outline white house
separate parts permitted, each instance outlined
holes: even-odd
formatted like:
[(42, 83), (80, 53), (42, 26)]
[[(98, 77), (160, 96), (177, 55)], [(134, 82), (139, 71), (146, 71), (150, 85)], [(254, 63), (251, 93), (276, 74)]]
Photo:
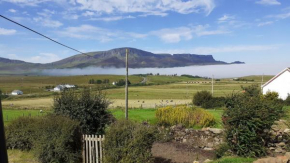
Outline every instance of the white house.
[(118, 83), (116, 82), (112, 82), (112, 85), (116, 85)]
[(62, 91), (66, 88), (68, 89), (73, 88), (75, 88), (75, 85), (63, 84), (65, 85), (59, 85), (54, 88), (53, 91), (57, 92)]
[(19, 90), (16, 90), (12, 91), (11, 95), (23, 95), (23, 92)]
[(266, 94), (268, 92), (275, 92), (279, 93), (279, 98), (280, 98), (284, 100), (288, 97), (288, 94), (290, 94), (290, 68), (286, 68), (281, 72), (267, 82), (263, 85), (262, 86), (263, 94)]

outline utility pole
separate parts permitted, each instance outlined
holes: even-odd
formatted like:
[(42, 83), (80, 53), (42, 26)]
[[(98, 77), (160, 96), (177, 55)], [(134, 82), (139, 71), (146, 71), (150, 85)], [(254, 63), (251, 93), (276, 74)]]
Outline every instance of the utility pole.
[(128, 49), (126, 49), (126, 77), (125, 92), (125, 119), (128, 120)]
[(214, 93), (214, 84), (213, 86), (214, 79), (214, 75), (212, 75), (212, 97)]
[(0, 90), (0, 162), (3, 163), (8, 163), (8, 159), (6, 146), (5, 135), (4, 126), (4, 122), (2, 108), (2, 103), (1, 99), (2, 93)]

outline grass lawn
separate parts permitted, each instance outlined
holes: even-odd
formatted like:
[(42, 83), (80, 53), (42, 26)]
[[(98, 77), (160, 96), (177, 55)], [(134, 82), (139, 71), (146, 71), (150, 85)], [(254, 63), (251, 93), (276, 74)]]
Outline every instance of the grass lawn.
[(225, 157), (221, 158), (217, 160), (210, 162), (211, 163), (251, 163), (255, 161), (257, 159), (251, 158), (235, 157)]
[[(138, 122), (142, 122), (146, 121), (150, 123), (151, 124), (156, 124), (157, 122), (157, 120), (155, 116), (156, 109), (133, 109), (128, 111), (128, 115), (129, 119)], [(120, 109), (112, 109), (111, 112), (117, 120), (118, 119), (124, 119), (125, 117), (125, 111), (124, 111)]]
[[(129, 119), (138, 122), (142, 122), (146, 121), (150, 123), (151, 124), (156, 124), (157, 122), (157, 120), (155, 116), (156, 109), (133, 109), (128, 111), (128, 115)], [(222, 128), (221, 118), (223, 111), (224, 110), (218, 110), (210, 109), (206, 111), (208, 111), (212, 114), (213, 114), (216, 120), (217, 124), (214, 126), (212, 127), (218, 128)], [(124, 119), (125, 117), (125, 113), (123, 110), (119, 109), (110, 109), (111, 113), (113, 114), (116, 119)]]

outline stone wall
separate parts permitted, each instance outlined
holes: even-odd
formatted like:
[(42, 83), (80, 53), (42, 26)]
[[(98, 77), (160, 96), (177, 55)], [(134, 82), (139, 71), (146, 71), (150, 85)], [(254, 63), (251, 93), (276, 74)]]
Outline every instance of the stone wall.
[(277, 120), (273, 126), (272, 126), (270, 131), (266, 131), (264, 132), (269, 132), (270, 136), (270, 142), (268, 145), (268, 150), (269, 154), (274, 156), (282, 154), (284, 154), (287, 152), (287, 148), (289, 148), (290, 146), (290, 139), (289, 141), (290, 135), (290, 130), (286, 120), (280, 120), (278, 122)]
[(173, 137), (173, 141), (182, 143), (186, 143), (186, 144), (191, 146), (194, 148), (199, 148), (205, 150), (214, 150), (217, 146), (223, 142), (223, 131), (222, 129), (210, 128), (206, 128), (199, 130), (191, 129), (187, 129), (185, 128), (181, 125), (175, 125), (170, 128), (170, 133)]
[[(200, 130), (191, 129), (187, 129), (185, 128), (181, 125), (175, 125), (170, 128), (170, 133), (173, 137), (173, 141), (181, 143), (185, 143), (188, 145), (192, 146), (194, 148), (198, 148), (206, 150), (213, 150), (224, 141), (224, 132), (222, 129), (210, 128), (204, 128)], [(271, 130), (266, 130), (263, 132), (267, 132), (271, 135), (270, 136), (269, 144), (267, 145), (268, 153), (271, 156), (276, 156), (285, 154), (286, 152), (290, 150), (290, 131), (289, 126), (285, 120), (280, 120), (275, 122), (275, 123), (271, 128)]]

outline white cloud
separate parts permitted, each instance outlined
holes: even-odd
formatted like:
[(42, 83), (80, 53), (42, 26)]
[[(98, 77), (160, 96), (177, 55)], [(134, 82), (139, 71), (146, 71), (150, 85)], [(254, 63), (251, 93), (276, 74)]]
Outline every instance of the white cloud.
[(273, 22), (272, 21), (268, 21), (266, 22), (262, 22), (258, 24), (258, 27), (269, 25), (273, 24)]
[(36, 6), (41, 3), (49, 1), (50, 0), (2, 0), (4, 1), (17, 4), (24, 6)]
[(16, 13), (17, 11), (14, 9), (9, 9), (8, 11), (12, 13)]
[(59, 27), (63, 25), (61, 22), (53, 20), (47, 19), (48, 18), (36, 17), (38, 18), (33, 18), (34, 21), (42, 23), (41, 24), (41, 25), (46, 27), (55, 28)]
[(195, 36), (193, 35), (199, 36), (214, 35), (227, 34), (231, 32), (226, 30), (221, 29), (213, 30), (208, 30), (209, 26), (210, 25), (199, 25), (197, 26), (182, 27), (174, 28), (167, 28), (150, 32), (149, 33), (149, 34), (154, 35), (158, 37), (163, 41), (167, 43), (177, 43), (183, 40), (190, 40)]
[(281, 5), (281, 3), (279, 1), (275, 0), (260, 0), (255, 2), (258, 4), (265, 5)]
[(16, 34), (16, 30), (12, 29), (8, 29), (0, 28), (0, 35), (12, 35)]
[(270, 15), (266, 17), (271, 18), (283, 19), (290, 18), (290, 12), (286, 13), (274, 15)]
[(56, 15), (56, 12), (51, 10), (45, 9), (44, 8), (42, 12), (40, 12), (36, 13), (40, 16), (33, 18), (34, 21), (40, 23), (42, 26), (47, 27), (53, 28), (57, 28), (63, 25), (60, 21), (54, 20), (51, 19), (51, 18), (55, 13)]
[(218, 19), (218, 23), (223, 23), (234, 20), (235, 18), (235, 16), (231, 15), (225, 15), (227, 14), (224, 15)]
[(84, 16), (91, 16), (95, 15), (95, 13), (90, 11), (87, 11), (82, 14)]
[(209, 15), (215, 7), (214, 0), (189, 0), (185, 1), (179, 0), (141, 0), (143, 1), (137, 0), (97, 0), (99, 1), (93, 0), (71, 0), (71, 4), (80, 6), (80, 9), (84, 10), (88, 10), (95, 11), (99, 13), (113, 14), (124, 13), (139, 13), (150, 14), (154, 15), (157, 13), (163, 13), (171, 11), (183, 14), (195, 13), (199, 13), (202, 11), (207, 15)]
[(135, 17), (128, 15), (130, 16), (118, 16), (106, 17), (92, 18), (90, 20), (107, 21), (106, 22), (112, 21), (116, 21), (124, 19), (134, 19)]

